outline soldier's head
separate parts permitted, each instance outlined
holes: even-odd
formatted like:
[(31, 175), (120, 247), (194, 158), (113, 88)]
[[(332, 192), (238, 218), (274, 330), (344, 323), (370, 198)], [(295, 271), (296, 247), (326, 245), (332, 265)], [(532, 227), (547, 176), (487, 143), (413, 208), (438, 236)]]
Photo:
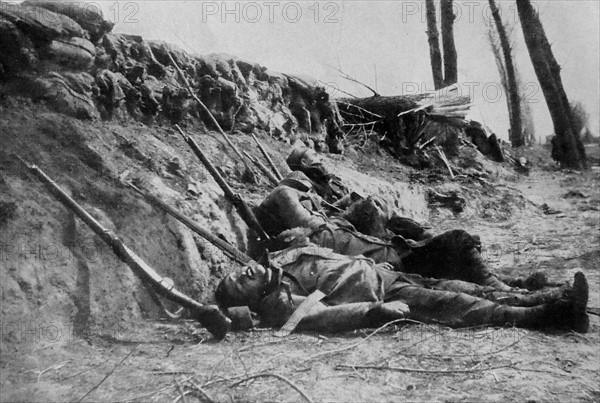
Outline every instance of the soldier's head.
[(302, 171), (307, 168), (314, 164), (322, 162), (320, 157), (316, 151), (303, 145), (293, 147), (292, 151), (286, 160), (286, 162), (290, 168), (294, 171)]
[(256, 308), (262, 298), (268, 290), (273, 276), (272, 271), (265, 269), (261, 264), (254, 264), (237, 268), (220, 282), (215, 293), (216, 302), (223, 308), (238, 306), (248, 306), (252, 309)]
[(294, 148), (286, 160), (289, 167), (294, 171), (300, 171), (307, 175), (310, 180), (320, 184), (327, 182), (332, 176), (328, 169), (326, 168), (320, 155), (314, 150), (302, 145)]
[(370, 196), (366, 198), (359, 197), (351, 204), (343, 215), (343, 217), (353, 224), (358, 231), (368, 235), (379, 237), (385, 237), (387, 234), (386, 225), (391, 217), (392, 211), (387, 201), (380, 197), (376, 196)]

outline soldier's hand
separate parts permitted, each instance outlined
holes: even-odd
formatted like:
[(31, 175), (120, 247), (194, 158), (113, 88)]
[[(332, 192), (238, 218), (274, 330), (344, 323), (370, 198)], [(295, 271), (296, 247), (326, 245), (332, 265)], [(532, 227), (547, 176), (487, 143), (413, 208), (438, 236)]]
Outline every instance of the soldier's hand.
[(395, 320), (402, 319), (408, 316), (410, 312), (409, 308), (405, 303), (398, 301), (393, 301), (385, 303), (379, 303), (366, 314), (366, 327), (378, 327)]
[(393, 265), (387, 262), (377, 263), (376, 267), (385, 269), (390, 271), (394, 271), (394, 269)]
[(383, 316), (390, 321), (398, 319), (402, 319), (406, 317), (410, 314), (410, 309), (408, 305), (402, 302), (398, 301), (390, 301), (392, 302), (387, 302), (381, 305), (380, 311)]

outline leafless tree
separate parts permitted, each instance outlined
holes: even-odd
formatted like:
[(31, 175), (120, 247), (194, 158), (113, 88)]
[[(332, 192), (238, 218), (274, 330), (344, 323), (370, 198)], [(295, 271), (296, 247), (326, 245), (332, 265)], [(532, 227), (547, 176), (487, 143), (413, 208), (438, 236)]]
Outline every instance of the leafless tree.
[(512, 53), (512, 47), (504, 24), (501, 17), (500, 11), (494, 0), (489, 0), (490, 6), (494, 20), (497, 34), (499, 39), (502, 55), (498, 54), (496, 46), (497, 42), (493, 41), (492, 45), (495, 50), (495, 55), (497, 63), (503, 67), (500, 74), (504, 76), (504, 81), (503, 85), (507, 95), (510, 123), (509, 139), (513, 147), (519, 147), (525, 144), (522, 128), (521, 113), (522, 115), (519, 88)]
[(458, 78), (457, 55), (454, 38), (454, 22), (456, 17), (453, 11), (453, 0), (441, 0), (440, 9), (441, 7), (441, 18), (442, 40), (444, 55), (444, 86), (448, 86), (457, 83)]
[(442, 44), (444, 53), (442, 62), (442, 54), (440, 48), (439, 33), (437, 25), (436, 10), (435, 5), (433, 0), (426, 0), (427, 31), (429, 46), (434, 85), (436, 90), (456, 83), (458, 79), (457, 55), (454, 38), (454, 22), (456, 17), (453, 11), (453, 0), (442, 0), (440, 5), (441, 13)]
[(583, 144), (576, 130), (572, 110), (562, 83), (560, 72), (561, 68), (554, 56), (538, 14), (532, 6), (529, 0), (516, 0), (517, 8), (522, 27), (525, 40), (535, 72), (543, 92), (553, 122), (555, 133), (552, 143), (552, 157), (564, 167), (576, 169), (583, 169), (587, 167), (585, 151)]
[(430, 53), (432, 71), (435, 89), (437, 90), (443, 87), (444, 81), (442, 66), (442, 57), (439, 42), (439, 32), (437, 26), (436, 12), (435, 5), (433, 0), (426, 0), (427, 31)]

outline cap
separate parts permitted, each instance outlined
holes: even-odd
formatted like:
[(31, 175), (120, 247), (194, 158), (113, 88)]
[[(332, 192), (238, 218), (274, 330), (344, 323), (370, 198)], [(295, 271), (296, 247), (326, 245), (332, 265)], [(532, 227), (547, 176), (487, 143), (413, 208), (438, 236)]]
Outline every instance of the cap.
[(285, 185), (301, 191), (306, 191), (310, 190), (313, 186), (310, 180), (303, 172), (299, 171), (294, 171), (287, 175), (278, 185)]
[(291, 169), (293, 170), (301, 167), (301, 161), (305, 154), (308, 152), (309, 148), (304, 146), (300, 146), (294, 148), (286, 160), (286, 162), (290, 168)]

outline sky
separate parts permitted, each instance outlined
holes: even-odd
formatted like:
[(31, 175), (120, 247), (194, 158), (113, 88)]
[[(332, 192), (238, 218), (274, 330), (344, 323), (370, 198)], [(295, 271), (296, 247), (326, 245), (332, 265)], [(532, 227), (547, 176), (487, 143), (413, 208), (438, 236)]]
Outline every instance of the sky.
[[(193, 53), (227, 53), (262, 64), (275, 71), (309, 75), (323, 82), (333, 91), (339, 88), (359, 96), (371, 96), (370, 92), (363, 87), (345, 80), (330, 66), (334, 66), (377, 90), (382, 95), (397, 95), (432, 90), (433, 86), (427, 38), (424, 1), (268, 1), (232, 1), (98, 1), (106, 17), (116, 23), (115, 32), (137, 34), (147, 39), (158, 39), (173, 43)], [(562, 78), (570, 102), (581, 102), (590, 116), (590, 128), (595, 135), (599, 134), (600, 112), (600, 4), (597, 0), (589, 1), (534, 0), (557, 60), (562, 67)], [(488, 0), (480, 1), (455, 1), (455, 38), (458, 55), (459, 78), (463, 91), (471, 95), (475, 104), (472, 117), (487, 124), (502, 138), (507, 139), (509, 123), (506, 102), (487, 35), (488, 23), (491, 17)], [(537, 136), (543, 138), (553, 133), (551, 120), (525, 45), (514, 1), (496, 0), (503, 12), (503, 18), (513, 25), (516, 65), (522, 80), (523, 91), (532, 108)]]

